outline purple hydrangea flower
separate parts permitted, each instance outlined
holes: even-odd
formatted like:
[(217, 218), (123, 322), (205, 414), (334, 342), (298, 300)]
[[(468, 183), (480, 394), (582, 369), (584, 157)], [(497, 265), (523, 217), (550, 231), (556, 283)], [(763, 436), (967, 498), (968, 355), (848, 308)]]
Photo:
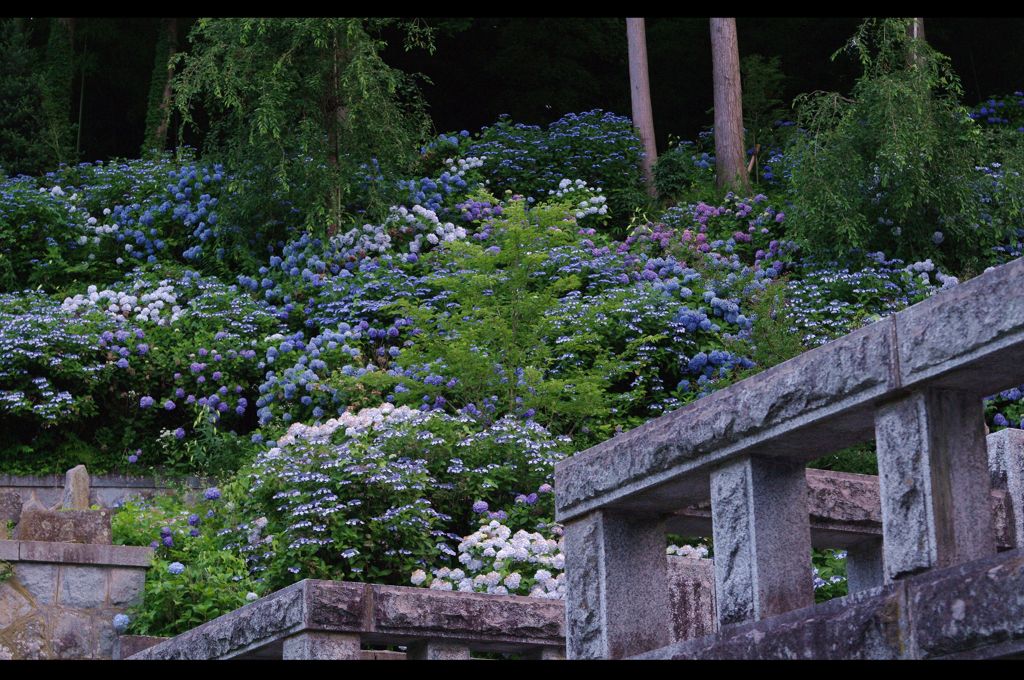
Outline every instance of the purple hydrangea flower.
[(218, 500), (221, 496), (221, 492), (216, 487), (212, 487), (207, 489), (204, 493), (204, 498), (207, 500)]
[(155, 401), (153, 397), (146, 395), (141, 398), (139, 404), (141, 408), (148, 408), (154, 405)]
[(185, 566), (179, 562), (172, 562), (168, 567), (168, 573), (173, 575), (177, 575), (181, 574), (185, 570)]
[(121, 358), (116, 362), (116, 366), (123, 369), (129, 367), (129, 363), (127, 359), (123, 358)]
[(1005, 427), (1009, 426), (1009, 422), (1007, 418), (1001, 413), (997, 413), (994, 417), (993, 421), (996, 426)]
[(188, 518), (188, 524), (191, 526), (197, 526), (200, 520), (199, 514), (191, 514)]
[(174, 436), (179, 440), (184, 438), (186, 433), (185, 432), (185, 431), (181, 426), (174, 431)]
[(174, 409), (177, 405), (171, 400), (169, 399), (164, 402), (164, 408), (169, 411)]
[(149, 350), (149, 345), (145, 343), (141, 343), (137, 345), (136, 349), (139, 354), (142, 355), (146, 354)]
[(489, 507), (485, 501), (480, 500), (473, 503), (472, 508), (474, 513), (483, 513), (487, 511)]
[(138, 460), (138, 456), (134, 454), (132, 454), (128, 456), (128, 462), (131, 464), (135, 464)]
[(162, 537), (162, 542), (164, 546), (171, 547), (173, 546), (173, 539), (171, 535), (166, 535)]

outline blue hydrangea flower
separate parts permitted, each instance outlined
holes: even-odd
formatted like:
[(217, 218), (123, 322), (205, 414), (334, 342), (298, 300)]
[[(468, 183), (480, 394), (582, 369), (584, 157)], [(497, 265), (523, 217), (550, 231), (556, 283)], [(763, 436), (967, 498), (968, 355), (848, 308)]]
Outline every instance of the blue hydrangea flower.
[(172, 562), (168, 567), (168, 573), (173, 575), (177, 575), (181, 574), (185, 570), (185, 566), (179, 562)]

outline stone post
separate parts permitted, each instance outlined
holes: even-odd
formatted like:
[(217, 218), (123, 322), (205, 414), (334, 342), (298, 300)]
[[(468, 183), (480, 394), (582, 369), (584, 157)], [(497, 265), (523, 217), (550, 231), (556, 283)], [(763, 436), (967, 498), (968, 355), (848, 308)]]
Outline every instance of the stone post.
[(566, 598), (566, 654), (569, 659), (622, 658), (670, 644), (672, 626), (667, 573), (666, 535), (663, 517), (628, 513), (616, 510), (602, 509), (568, 522), (565, 527), (565, 543), (567, 591)]
[(88, 510), (90, 506), (90, 478), (87, 469), (84, 465), (79, 465), (66, 472), (62, 503), (62, 510)]
[(440, 660), (444, 661), (463, 660), (470, 660), (470, 648), (463, 644), (434, 640), (428, 640), (421, 643), (409, 646), (407, 656), (411, 660)]
[(883, 557), (886, 582), (930, 568), (952, 565), (995, 554), (983, 407), (981, 399), (960, 391), (926, 388), (879, 407), (875, 418), (883, 531)]
[(1016, 548), (1024, 548), (1024, 430), (1011, 428), (988, 435), (987, 442), (989, 465), (993, 485), (1006, 489), (1011, 509), (1011, 521), (1010, 535)]
[(711, 496), (714, 545), (715, 601), (720, 626), (758, 620), (813, 604), (813, 585), (811, 577), (811, 550), (806, 479), (803, 465), (786, 461), (747, 456), (732, 461), (711, 472)]
[(847, 559), (846, 563), (848, 588), (848, 594), (854, 593), (883, 585), (884, 581), (884, 575), (881, 540), (869, 538), (847, 549)]
[(326, 632), (303, 632), (284, 639), (283, 643), (282, 658), (286, 660), (333, 660), (337, 659), (356, 660), (361, 659), (360, 644), (360, 639), (358, 635)]

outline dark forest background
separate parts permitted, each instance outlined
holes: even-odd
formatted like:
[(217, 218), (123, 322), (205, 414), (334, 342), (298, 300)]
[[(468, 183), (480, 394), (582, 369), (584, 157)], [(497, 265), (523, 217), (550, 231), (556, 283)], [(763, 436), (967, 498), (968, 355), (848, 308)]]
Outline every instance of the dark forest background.
[[(386, 62), (406, 72), (423, 74), (419, 80), (436, 131), (474, 130), (494, 122), (503, 113), (523, 123), (545, 124), (568, 112), (600, 108), (629, 115), (629, 102), (625, 24), (622, 18), (524, 18), (427, 19), (439, 29), (433, 54), (421, 49), (406, 50), (398, 33), (384, 33)], [(68, 105), (74, 119), (80, 120), (79, 159), (88, 161), (140, 155), (162, 18), (82, 18), (75, 20), (73, 100)], [(659, 150), (670, 136), (692, 138), (712, 121), (711, 47), (706, 18), (647, 18), (650, 79)], [(741, 57), (753, 54), (779, 57), (786, 80), (781, 99), (788, 104), (797, 94), (818, 90), (849, 91), (859, 70), (851, 57), (830, 58), (856, 30), (860, 18), (740, 18), (737, 22)], [(1024, 18), (926, 18), (927, 39), (934, 48), (949, 56), (964, 86), (964, 104), (973, 105), (993, 94), (1004, 94), (1024, 87)], [(27, 19), (35, 45), (46, 46), (47, 19)], [(187, 34), (195, 19), (178, 19), (179, 49), (188, 50)], [(198, 146), (201, 140), (187, 135), (185, 141)]]

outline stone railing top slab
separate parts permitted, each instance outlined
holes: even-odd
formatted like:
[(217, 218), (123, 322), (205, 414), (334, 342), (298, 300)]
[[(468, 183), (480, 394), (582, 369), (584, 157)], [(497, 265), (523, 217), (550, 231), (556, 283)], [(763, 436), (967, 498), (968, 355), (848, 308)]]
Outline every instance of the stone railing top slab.
[(973, 391), (979, 398), (1024, 382), (1024, 295), (1012, 295), (1024, 281), (1024, 259), (1018, 259), (896, 314), (801, 355), (593, 447), (556, 464), (557, 519), (566, 521), (600, 507), (615, 506), (641, 512), (671, 512), (685, 505), (703, 502), (709, 497), (708, 475), (711, 468), (739, 454), (757, 454), (805, 462), (874, 437), (873, 407), (877, 401), (925, 383)]
[(128, 567), (147, 567), (151, 565), (154, 552), (152, 548), (146, 547), (115, 545), (103, 545), (38, 541), (0, 540), (0, 559), (9, 561), (40, 562)]

